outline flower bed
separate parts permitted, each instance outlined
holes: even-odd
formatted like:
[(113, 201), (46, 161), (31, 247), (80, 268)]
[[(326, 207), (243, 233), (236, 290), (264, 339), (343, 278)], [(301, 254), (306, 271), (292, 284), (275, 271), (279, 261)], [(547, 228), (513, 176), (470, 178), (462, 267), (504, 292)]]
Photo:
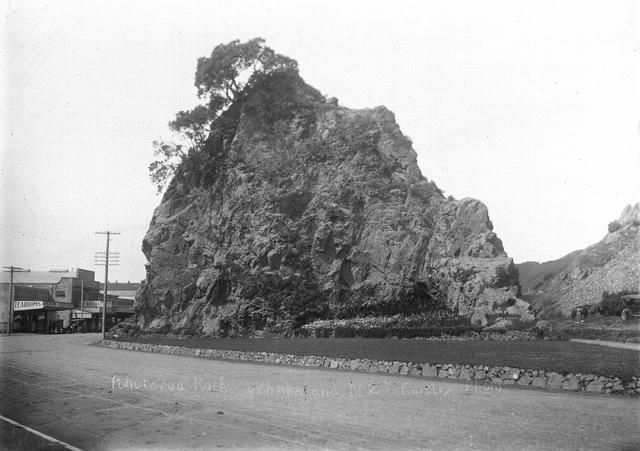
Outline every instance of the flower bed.
[(382, 316), (374, 317), (361, 317), (345, 319), (318, 320), (303, 326), (300, 332), (302, 336), (325, 338), (331, 337), (342, 338), (360, 337), (365, 338), (405, 338), (447, 336), (457, 336), (474, 332), (478, 332), (483, 328), (476, 326), (471, 326), (468, 318), (461, 317), (447, 311), (437, 311), (427, 314)]

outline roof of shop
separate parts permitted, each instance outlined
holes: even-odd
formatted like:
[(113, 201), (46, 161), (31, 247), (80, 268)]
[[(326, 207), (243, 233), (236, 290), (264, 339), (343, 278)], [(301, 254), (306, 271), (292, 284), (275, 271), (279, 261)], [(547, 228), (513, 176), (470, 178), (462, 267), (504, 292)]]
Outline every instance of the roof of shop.
[[(119, 282), (109, 282), (109, 292), (116, 291), (131, 291), (136, 292), (141, 286), (141, 282)], [(103, 291), (104, 285), (101, 281), (99, 284), (99, 289)]]
[[(54, 284), (59, 282), (63, 278), (71, 278), (75, 277), (75, 273), (70, 271), (64, 272), (36, 271), (29, 271), (25, 272), (14, 272), (13, 279), (14, 283), (27, 284)], [(10, 272), (3, 272), (0, 273), (0, 283), (10, 283)]]
[[(132, 300), (135, 299), (136, 291), (125, 291), (113, 290), (109, 289), (109, 294), (112, 295), (118, 296), (118, 298), (124, 299), (128, 299)], [(100, 292), (103, 293), (103, 291)]]

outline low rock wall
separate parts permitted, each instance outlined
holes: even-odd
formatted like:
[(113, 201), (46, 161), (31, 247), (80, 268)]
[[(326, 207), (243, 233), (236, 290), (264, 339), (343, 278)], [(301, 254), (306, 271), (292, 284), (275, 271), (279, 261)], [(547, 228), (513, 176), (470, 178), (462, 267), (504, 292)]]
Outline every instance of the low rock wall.
[(562, 374), (547, 371), (505, 367), (491, 367), (480, 365), (418, 363), (409, 362), (337, 358), (314, 356), (303, 356), (253, 351), (234, 351), (214, 349), (189, 348), (179, 346), (161, 345), (104, 340), (103, 347), (197, 357), (209, 359), (261, 362), (270, 364), (335, 369), (386, 374), (448, 379), (502, 385), (516, 385), (551, 390), (563, 390), (607, 394), (623, 394), (635, 396), (640, 395), (640, 377), (633, 377), (626, 384), (618, 377), (589, 374)]

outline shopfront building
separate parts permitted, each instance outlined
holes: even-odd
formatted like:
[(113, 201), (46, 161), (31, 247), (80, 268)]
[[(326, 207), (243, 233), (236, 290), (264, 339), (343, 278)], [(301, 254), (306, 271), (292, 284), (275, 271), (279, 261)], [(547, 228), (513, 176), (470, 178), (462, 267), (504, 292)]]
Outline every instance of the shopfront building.
[(58, 312), (68, 311), (72, 308), (72, 304), (65, 302), (57, 302), (52, 299), (48, 289), (19, 286), (15, 286), (14, 291), (13, 314), (13, 321), (12, 332), (19, 332), (42, 333), (61, 333), (64, 328), (64, 322), (58, 316)]
[[(31, 271), (14, 273), (13, 283), (10, 282), (8, 273), (0, 273), (0, 333), (7, 333), (10, 311), (14, 312), (11, 332), (44, 333), (61, 333), (81, 331), (90, 332), (99, 332), (102, 326), (102, 304), (103, 294), (100, 290), (100, 283), (96, 281), (94, 271), (78, 269), (72, 272), (64, 270), (40, 271)], [(122, 299), (109, 294), (107, 304), (107, 329), (133, 314), (133, 300)], [(13, 309), (9, 308), (11, 288), (13, 286)]]

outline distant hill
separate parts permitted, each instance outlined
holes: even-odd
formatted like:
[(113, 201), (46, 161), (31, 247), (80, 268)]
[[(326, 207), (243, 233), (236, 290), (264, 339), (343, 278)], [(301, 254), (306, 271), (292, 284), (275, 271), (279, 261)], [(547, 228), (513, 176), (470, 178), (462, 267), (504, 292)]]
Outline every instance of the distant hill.
[(571, 262), (581, 251), (577, 250), (559, 259), (541, 263), (537, 262), (525, 262), (517, 265), (519, 270), (519, 278), (523, 294), (532, 294), (541, 289), (543, 285), (558, 273), (567, 267)]
[(557, 260), (540, 263), (536, 262), (526, 262), (518, 265), (520, 282), (523, 294), (528, 298), (541, 317), (568, 315), (575, 306), (586, 304), (595, 304), (599, 302), (603, 291), (613, 292), (628, 289), (637, 289), (640, 283), (640, 203), (625, 208), (618, 220), (611, 223), (607, 235), (599, 242), (583, 250), (577, 250)]

